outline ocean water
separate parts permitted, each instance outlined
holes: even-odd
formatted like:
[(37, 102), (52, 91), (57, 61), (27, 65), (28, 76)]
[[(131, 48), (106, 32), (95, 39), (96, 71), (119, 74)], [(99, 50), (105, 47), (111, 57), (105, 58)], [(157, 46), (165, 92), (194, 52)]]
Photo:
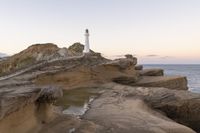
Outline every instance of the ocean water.
[(177, 75), (186, 76), (188, 80), (188, 84), (189, 90), (196, 93), (200, 93), (200, 64), (198, 65), (173, 65), (175, 64), (171, 65), (172, 64), (168, 65), (169, 64), (165, 65), (151, 64), (147, 64), (149, 65), (143, 65), (145, 69), (146, 68), (160, 68), (164, 69), (165, 75)]

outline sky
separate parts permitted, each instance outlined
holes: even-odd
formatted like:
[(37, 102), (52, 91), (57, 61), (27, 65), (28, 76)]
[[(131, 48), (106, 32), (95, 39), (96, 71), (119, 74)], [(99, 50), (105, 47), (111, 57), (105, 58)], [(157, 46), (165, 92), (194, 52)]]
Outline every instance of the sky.
[(0, 0), (0, 52), (9, 54), (10, 55), (20, 52), (32, 44), (41, 43), (54, 43), (61, 47), (67, 47), (76, 42), (84, 43), (84, 31), (87, 27), (90, 32), (90, 41), (91, 49), (100, 52), (105, 56), (111, 58), (120, 57), (125, 54), (132, 54), (138, 58), (139, 63), (148, 64), (200, 64), (200, 0)]

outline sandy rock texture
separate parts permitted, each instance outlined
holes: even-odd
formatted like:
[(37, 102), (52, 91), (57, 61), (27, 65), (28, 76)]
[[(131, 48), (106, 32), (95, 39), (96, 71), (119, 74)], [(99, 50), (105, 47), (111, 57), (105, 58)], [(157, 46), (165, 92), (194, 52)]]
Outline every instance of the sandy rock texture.
[(163, 76), (164, 74), (164, 70), (162, 69), (143, 69), (145, 70), (140, 70), (139, 73), (141, 76)]
[[(97, 124), (103, 126), (104, 132), (113, 133), (133, 133), (131, 132), (140, 133), (183, 133), (192, 133), (196, 132), (187, 127), (177, 123), (167, 117), (164, 113), (168, 115), (168, 111), (172, 114), (181, 113), (174, 110), (166, 110), (163, 107), (170, 104), (174, 104), (174, 108), (178, 108), (184, 112), (182, 118), (180, 117), (179, 121), (183, 122), (185, 120), (184, 117), (192, 117), (193, 113), (187, 113), (186, 114), (187, 110), (182, 110), (178, 103), (182, 102), (182, 99), (176, 100), (181, 96), (183, 97), (189, 93), (184, 91), (182, 94), (178, 95), (178, 91), (174, 91), (163, 88), (151, 88), (135, 87), (125, 86), (113, 83), (102, 86), (107, 89), (98, 99), (97, 99), (92, 103), (91, 108), (84, 116), (85, 119), (92, 121)], [(184, 99), (187, 101), (191, 101), (191, 97), (196, 98), (192, 96)], [(161, 111), (153, 110), (155, 109), (159, 109)], [(193, 112), (199, 112), (198, 109)], [(200, 126), (196, 122), (196, 126)], [(182, 103), (182, 107), (185, 106)], [(198, 99), (200, 98), (198, 94)], [(174, 95), (171, 97), (169, 96)]]
[[(66, 61), (66, 67), (57, 72), (53, 73), (45, 73), (40, 75), (36, 78), (35, 83), (41, 85), (47, 85), (49, 84), (54, 85), (58, 85), (65, 89), (69, 89), (88, 86), (93, 86), (98, 84), (101, 85), (101, 84), (113, 81), (118, 82), (128, 82), (135, 83), (138, 79), (139, 74), (135, 71), (134, 66), (136, 64), (137, 60), (133, 58), (127, 58), (117, 59), (112, 61), (105, 59), (100, 56), (96, 54), (88, 56), (88, 55), (77, 59), (73, 59), (67, 62)], [(57, 64), (57, 68), (62, 67), (60, 66), (65, 66), (62, 62), (59, 62), (55, 64)], [(52, 65), (51, 68), (48, 64), (48, 67), (44, 67), (40, 69), (42, 70), (52, 69)], [(65, 69), (68, 68), (70, 69)]]
[(31, 65), (34, 65), (45, 61), (59, 59), (75, 56), (82, 55), (81, 52), (84, 46), (82, 44), (78, 43), (73, 44), (73, 45), (68, 48), (60, 48), (56, 45), (52, 43), (47, 43), (43, 44), (35, 44), (30, 46), (26, 49), (12, 56), (8, 57), (0, 62), (0, 75), (4, 75), (12, 73), (16, 71), (22, 70)]
[(10, 84), (8, 85), (1, 83), (0, 88), (0, 131), (3, 133), (34, 133), (38, 132), (42, 124), (43, 123), (48, 122), (54, 119), (55, 116), (53, 112), (53, 108), (51, 104), (52, 103), (57, 99), (57, 98), (62, 96), (62, 90), (58, 88), (54, 87), (40, 87), (29, 83), (17, 84), (14, 82), (10, 82)]
[(138, 86), (151, 87), (164, 87), (169, 89), (184, 90), (188, 90), (187, 83), (187, 78), (183, 76), (143, 76), (136, 82), (128, 85), (134, 86)]
[[(34, 45), (23, 51), (0, 62), (0, 72), (7, 75), (4, 77), (0, 77), (0, 132), (7, 133), (64, 133), (68, 132), (87, 133), (140, 133), (189, 133), (200, 132), (200, 116), (200, 95), (188, 92), (187, 81), (186, 77), (180, 76), (163, 76), (163, 69), (144, 69), (140, 66), (137, 66), (137, 59), (131, 55), (125, 55), (125, 57), (113, 60), (106, 59), (99, 53), (92, 51), (88, 54), (83, 54), (83, 45), (76, 43), (68, 48), (59, 48), (53, 44), (40, 44)], [(79, 118), (75, 116), (63, 115), (59, 109), (53, 105), (56, 99), (62, 96), (62, 90), (76, 89), (81, 88), (86, 88), (91, 87), (98, 88), (100, 95), (89, 105), (89, 109), (84, 115)]]

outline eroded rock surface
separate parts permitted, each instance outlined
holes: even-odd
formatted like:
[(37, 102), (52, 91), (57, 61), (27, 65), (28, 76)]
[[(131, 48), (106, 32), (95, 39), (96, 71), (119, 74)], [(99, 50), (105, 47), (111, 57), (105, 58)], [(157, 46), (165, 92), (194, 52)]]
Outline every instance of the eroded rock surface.
[(33, 85), (26, 85), (22, 84), (17, 86), (16, 87), (14, 83), (9, 86), (4, 87), (0, 87), (0, 102), (1, 100), (0, 107), (0, 131), (3, 133), (34, 133), (38, 132), (42, 124), (43, 123), (48, 122), (54, 119), (54, 114), (53, 112), (51, 103), (53, 103), (57, 98), (62, 96), (62, 92), (61, 89), (53, 87), (40, 87)]
[[(174, 91), (163, 88), (152, 88), (132, 87), (115, 84), (111, 83), (112, 84), (107, 84), (102, 87), (107, 89), (101, 96), (92, 103), (91, 108), (84, 116), (84, 118), (97, 124), (103, 126), (104, 132), (115, 133), (130, 133), (134, 132), (139, 133), (180, 133), (192, 133), (196, 132), (187, 127), (177, 123), (168, 118), (162, 113), (158, 111), (152, 110), (156, 108), (162, 111), (166, 111), (157, 107), (160, 105), (172, 103), (179, 109), (178, 103), (181, 103), (182, 99), (176, 100), (181, 96), (178, 95), (178, 91)], [(192, 117), (193, 113), (192, 112), (188, 114), (186, 113), (182, 113), (187, 117)], [(184, 99), (187, 101), (191, 101), (191, 97), (196, 98), (196, 97), (192, 96)], [(171, 110), (171, 113), (178, 113), (178, 112)], [(185, 95), (190, 92), (184, 91)], [(166, 97), (169, 95), (174, 95), (171, 97)], [(199, 127), (199, 124), (195, 125)], [(200, 98), (200, 95), (197, 96)]]
[(182, 90), (188, 90), (187, 84), (187, 80), (186, 77), (180, 76), (142, 76), (138, 82), (131, 84), (128, 85), (136, 86), (153, 87), (163, 87), (171, 89)]
[(62, 115), (58, 117), (53, 121), (47, 124), (45, 124), (39, 132), (40, 133), (103, 133), (104, 131), (102, 126), (98, 125), (91, 121), (80, 119), (74, 116), (64, 115)]
[[(127, 82), (135, 83), (138, 79), (139, 74), (135, 71), (134, 66), (136, 64), (136, 60), (132, 58), (126, 58), (114, 60), (113, 61), (107, 60), (95, 54), (96, 55), (89, 56), (87, 55), (78, 59), (74, 60), (73, 59), (67, 62), (63, 63), (59, 62), (57, 63), (57, 67), (60, 66), (65, 66), (66, 63), (66, 67), (62, 69), (58, 72), (52, 73), (46, 73), (39, 75), (36, 79), (36, 84), (43, 85), (51, 84), (54, 85), (58, 85), (62, 86), (62, 88), (66, 89), (70, 89), (74, 88), (97, 85), (97, 84), (101, 85), (101, 84), (113, 81), (120, 82)], [(44, 67), (40, 70), (52, 69), (52, 67)]]
[(164, 73), (163, 69), (143, 69), (145, 70), (140, 70), (139, 73), (141, 76), (163, 76), (164, 74)]
[[(200, 95), (188, 92), (187, 89), (187, 81), (186, 77), (176, 76), (163, 76), (163, 70), (141, 70), (140, 72), (136, 69), (142, 69), (136, 67), (137, 59), (131, 55), (127, 55), (123, 58), (112, 60), (102, 57), (100, 53), (96, 53), (92, 51), (88, 54), (82, 54), (83, 46), (79, 43), (77, 43), (67, 49), (65, 48), (59, 48), (53, 44), (49, 44), (43, 45), (39, 44), (32, 46), (18, 54), (7, 59), (9, 60), (1, 61), (0, 68), (3, 68), (1, 72), (14, 71), (14, 73), (9, 74), (4, 77), (0, 77), (0, 131), (4, 133), (52, 133), (56, 132), (63, 133), (67, 132), (98, 133), (120, 133), (122, 132), (127, 133), (131, 132), (142, 133), (192, 133), (200, 131), (199, 127), (200, 119), (199, 115), (200, 111)], [(91, 87), (98, 88), (101, 95), (92, 102), (90, 108), (81, 119), (74, 116), (64, 115), (53, 105), (54, 101), (62, 95), (61, 88), (67, 90), (72, 89), (83, 88)], [(23, 69), (17, 72), (18, 68)], [(31, 56), (31, 62), (29, 59)], [(34, 59), (32, 62), (32, 56)]]
[[(40, 132), (49, 133), (71, 131), (83, 133), (102, 133), (100, 132), (109, 133), (133, 133), (131, 132), (140, 133), (195, 133), (195, 131), (199, 132), (199, 119), (198, 115), (200, 111), (200, 108), (198, 100), (200, 99), (200, 94), (196, 94), (185, 91), (172, 90), (164, 88), (154, 87), (151, 88), (147, 87), (134, 87), (122, 85), (114, 83), (110, 83), (102, 85), (98, 88), (102, 94), (91, 103), (90, 108), (81, 118), (81, 119), (66, 115), (58, 117), (53, 121), (44, 125)], [(189, 111), (187, 107), (191, 104), (197, 104)], [(183, 126), (185, 125), (189, 127)]]
[[(1, 99), (0, 112), (1, 116), (0, 125), (0, 129), (5, 133), (11, 133), (15, 131), (21, 133), (31, 132), (33, 128), (35, 132), (39, 131), (45, 125), (52, 122), (54, 114), (52, 111), (51, 104), (59, 97), (62, 92), (58, 91), (53, 91), (60, 87), (64, 89), (71, 89), (79, 87), (85, 87), (104, 84), (105, 83), (110, 82), (119, 77), (128, 77), (137, 78), (137, 74), (134, 68), (136, 61), (134, 58), (127, 58), (111, 61), (102, 57), (99, 53), (92, 53), (94, 54), (87, 55), (77, 56), (70, 58), (49, 61), (35, 67), (28, 68), (27, 71), (24, 71), (18, 74), (14, 74), (7, 78), (6, 77), (0, 81), (0, 93)], [(10, 130), (10, 126), (14, 124), (18, 125)], [(23, 129), (23, 123), (27, 123), (26, 128)], [(18, 124), (16, 119), (20, 119)], [(30, 122), (27, 121), (30, 116)], [(49, 85), (50, 87), (44, 87)], [(58, 86), (56, 87), (51, 87), (52, 86)]]
[[(68, 48), (60, 48), (56, 45), (52, 43), (47, 43), (43, 44), (36, 44), (32, 45), (26, 49), (16, 54), (5, 59), (0, 62), (0, 75), (5, 75), (13, 73), (17, 71), (22, 70), (28, 67), (36, 65), (36, 64), (51, 60), (62, 59), (64, 59), (68, 57), (80, 56), (84, 53), (82, 53), (83, 49), (84, 46), (82, 44), (78, 43), (73, 44), (73, 45)], [(94, 54), (96, 52), (90, 51)]]

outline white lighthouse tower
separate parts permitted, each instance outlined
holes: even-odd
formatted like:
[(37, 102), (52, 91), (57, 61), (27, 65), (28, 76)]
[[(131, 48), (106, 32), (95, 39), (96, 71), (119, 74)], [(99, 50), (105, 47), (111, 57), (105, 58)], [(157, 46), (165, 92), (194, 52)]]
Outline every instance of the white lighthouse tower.
[(85, 31), (85, 44), (84, 48), (83, 53), (89, 53), (90, 52), (89, 39), (89, 30), (87, 28)]

